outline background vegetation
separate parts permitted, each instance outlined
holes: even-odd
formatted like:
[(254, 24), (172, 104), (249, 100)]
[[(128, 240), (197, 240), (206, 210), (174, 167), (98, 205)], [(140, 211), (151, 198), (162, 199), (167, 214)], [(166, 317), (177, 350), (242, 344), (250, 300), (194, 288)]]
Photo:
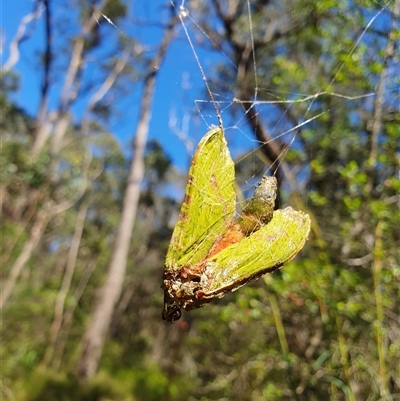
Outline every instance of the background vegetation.
[[(312, 232), (303, 253), (281, 270), (199, 310), (193, 311), (175, 324), (166, 324), (160, 317), (164, 297), (160, 288), (163, 262), (180, 201), (168, 188), (171, 181), (183, 189), (187, 174), (176, 169), (158, 141), (146, 141), (154, 90), (168, 46), (179, 37), (179, 18), (168, 2), (160, 3), (160, 44), (149, 49), (136, 39), (97, 22), (103, 13), (121, 27), (128, 15), (131, 4), (119, 0), (55, 2), (46, 0), (36, 2), (30, 21), (20, 21), (24, 29), (38, 19), (44, 19), (45, 32), (42, 50), (36, 61), (41, 79), (35, 83), (41, 101), (36, 115), (29, 114), (14, 99), (20, 88), (16, 67), (23, 54), (22, 41), (29, 40), (28, 31), (13, 42), (16, 53), (3, 64), (1, 103), (1, 268), (1, 398), (5, 400), (343, 400), (400, 400), (400, 373), (399, 258), (400, 238), (398, 147), (400, 135), (399, 28), (399, 1), (281, 1), (249, 0), (258, 82), (254, 77), (247, 2), (216, 0), (186, 2), (190, 15), (213, 42), (194, 35), (196, 47), (228, 56), (211, 58), (208, 77), (213, 93), (249, 102), (232, 107), (232, 121), (245, 120), (253, 136), (263, 143), (255, 157), (242, 152), (236, 167), (240, 184), (263, 173), (272, 165), (281, 182), (280, 204), (307, 211), (312, 217)], [(138, 120), (132, 143), (132, 159), (121, 149), (109, 122), (119, 111), (115, 99), (130, 99), (140, 89)], [(277, 135), (322, 112), (321, 116), (297, 129), (295, 141)], [(107, 46), (112, 34), (115, 45), (111, 52)], [(303, 100), (297, 103), (284, 103), (277, 100)], [(253, 103), (256, 98), (273, 103)], [(316, 95), (306, 101), (304, 95)]]

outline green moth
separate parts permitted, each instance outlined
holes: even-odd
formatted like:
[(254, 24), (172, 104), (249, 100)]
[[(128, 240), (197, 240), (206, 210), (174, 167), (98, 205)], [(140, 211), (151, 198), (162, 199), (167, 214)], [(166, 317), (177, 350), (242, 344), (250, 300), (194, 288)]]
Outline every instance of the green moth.
[(236, 217), (236, 198), (234, 190), (234, 164), (231, 158), (223, 132), (221, 128), (212, 128), (201, 140), (192, 159), (185, 196), (167, 253), (163, 277), (164, 301), (163, 319), (172, 322), (180, 318), (182, 309), (189, 310), (197, 308), (236, 289), (250, 281), (258, 278), (264, 274), (276, 270), (289, 261), (301, 250), (308, 236), (310, 228), (310, 217), (301, 211), (295, 211), (290, 207), (274, 211), (274, 206), (277, 190), (276, 178), (264, 176), (257, 186), (254, 196), (248, 202), (240, 214)]

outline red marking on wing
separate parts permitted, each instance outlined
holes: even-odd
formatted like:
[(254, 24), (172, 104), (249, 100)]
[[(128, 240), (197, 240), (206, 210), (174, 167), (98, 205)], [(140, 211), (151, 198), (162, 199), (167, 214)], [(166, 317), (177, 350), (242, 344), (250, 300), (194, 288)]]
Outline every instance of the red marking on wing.
[(242, 232), (239, 224), (232, 224), (227, 230), (219, 239), (217, 239), (211, 248), (209, 254), (201, 261), (195, 265), (191, 266), (183, 266), (179, 273), (181, 278), (182, 278), (186, 281), (199, 279), (202, 273), (204, 272), (207, 260), (227, 247), (240, 241), (245, 237), (245, 234)]
[(237, 224), (233, 224), (224, 234), (223, 236), (214, 243), (209, 253), (205, 259), (208, 259), (221, 251), (229, 246), (238, 242), (242, 240), (246, 236), (241, 230), (240, 226)]

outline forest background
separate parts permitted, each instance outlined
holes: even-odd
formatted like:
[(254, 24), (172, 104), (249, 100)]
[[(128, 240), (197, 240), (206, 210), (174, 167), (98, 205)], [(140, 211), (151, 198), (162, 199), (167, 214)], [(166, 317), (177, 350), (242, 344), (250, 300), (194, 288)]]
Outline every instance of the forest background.
[[(400, 135), (399, 21), (400, 1), (357, 1), (193, 0), (171, 6), (171, 2), (73, 1), (44, 0), (24, 3), (18, 11), (3, 3), (3, 32), (1, 112), (1, 399), (8, 400), (390, 400), (400, 399), (399, 247), (400, 239), (398, 146)], [(228, 142), (235, 160), (238, 200), (248, 197), (256, 181), (267, 171), (277, 174), (280, 182), (279, 208), (289, 205), (311, 214), (312, 230), (304, 250), (281, 270), (265, 277), (216, 302), (186, 314), (172, 325), (161, 320), (163, 296), (160, 286), (164, 259), (184, 191), (188, 165), (195, 145), (211, 123), (218, 124), (214, 106), (220, 110)], [(211, 103), (184, 28), (190, 36), (216, 102)]]

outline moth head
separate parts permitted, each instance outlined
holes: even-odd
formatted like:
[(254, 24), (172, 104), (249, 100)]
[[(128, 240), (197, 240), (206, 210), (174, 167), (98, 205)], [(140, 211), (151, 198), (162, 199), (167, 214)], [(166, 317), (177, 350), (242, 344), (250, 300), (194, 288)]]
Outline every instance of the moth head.
[(263, 176), (261, 180), (257, 185), (254, 195), (254, 198), (257, 198), (262, 200), (266, 202), (270, 201), (275, 202), (276, 197), (277, 193), (277, 181), (275, 177), (265, 176)]
[(162, 314), (162, 319), (172, 323), (180, 319), (181, 315), (181, 311), (179, 307), (178, 307), (173, 299), (165, 299), (164, 304), (164, 308)]

